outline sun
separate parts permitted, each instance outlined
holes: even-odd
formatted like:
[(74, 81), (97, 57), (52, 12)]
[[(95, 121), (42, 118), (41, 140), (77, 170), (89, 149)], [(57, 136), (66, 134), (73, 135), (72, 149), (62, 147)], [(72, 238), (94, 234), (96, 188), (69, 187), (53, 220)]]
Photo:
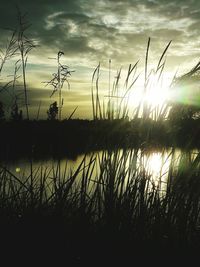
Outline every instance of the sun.
[(169, 90), (166, 88), (162, 88), (157, 86), (157, 87), (150, 88), (150, 90), (145, 93), (144, 94), (144, 95), (140, 97), (142, 97), (144, 104), (145, 102), (153, 107), (158, 106), (162, 106), (169, 98)]
[(164, 104), (168, 102), (170, 99), (170, 77), (165, 78), (161, 81), (158, 80), (157, 76), (152, 75), (145, 89), (144, 83), (139, 83), (135, 89), (130, 93), (129, 98), (129, 105), (131, 108), (131, 105), (135, 107), (146, 104), (152, 109), (157, 108), (162, 108)]
[(146, 92), (145, 92), (140, 88), (139, 88), (129, 95), (129, 106), (136, 107), (140, 104), (146, 104), (152, 108), (152, 109), (156, 107), (160, 108), (169, 100), (170, 96), (170, 92), (168, 88), (162, 88), (157, 86), (151, 88)]

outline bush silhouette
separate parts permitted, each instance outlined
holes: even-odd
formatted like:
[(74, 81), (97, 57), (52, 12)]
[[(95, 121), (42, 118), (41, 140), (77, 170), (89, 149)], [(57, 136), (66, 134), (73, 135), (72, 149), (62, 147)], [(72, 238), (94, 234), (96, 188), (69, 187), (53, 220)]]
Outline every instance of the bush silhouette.
[(57, 101), (56, 101), (51, 104), (50, 105), (49, 110), (47, 112), (48, 116), (48, 120), (55, 120), (56, 119), (58, 114), (58, 110)]

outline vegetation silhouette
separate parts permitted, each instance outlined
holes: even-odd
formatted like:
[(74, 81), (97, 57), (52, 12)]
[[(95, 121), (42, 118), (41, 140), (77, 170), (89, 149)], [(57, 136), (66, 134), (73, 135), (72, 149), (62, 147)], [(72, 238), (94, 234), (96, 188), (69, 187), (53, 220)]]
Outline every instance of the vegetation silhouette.
[[(60, 64), (61, 50), (57, 55), (57, 71), (48, 85), (53, 86), (53, 94), (58, 91), (58, 101), (52, 103), (47, 112), (48, 120), (30, 120), (26, 71), (27, 55), (35, 45), (31, 40), (27, 39), (24, 33), (27, 27), (23, 21), (24, 16), (19, 13), (19, 30), (13, 33), (1, 61), (0, 73), (8, 60), (20, 51), (20, 59), (15, 64), (14, 79), (1, 88), (1, 93), (11, 87), (15, 89), (18, 78), (18, 71), (22, 69), (22, 74), (26, 119), (22, 119), (22, 110), (19, 106), (17, 96), (12, 99), (10, 120), (4, 120), (4, 105), (0, 101), (0, 130), (1, 134), (0, 145), (0, 232), (4, 251), (9, 247), (9, 252), (21, 250), (29, 256), (36, 249), (45, 258), (51, 251), (56, 261), (65, 258), (69, 263), (82, 264), (93, 258), (103, 262), (123, 262), (131, 260), (151, 261), (152, 255), (170, 257), (175, 254), (184, 258), (183, 253), (197, 254), (200, 243), (199, 229), (200, 225), (200, 155), (199, 151), (200, 143), (199, 136), (200, 132), (199, 103), (167, 102), (159, 109), (141, 101), (130, 115), (128, 107), (130, 93), (139, 77), (136, 71), (139, 62), (129, 65), (122, 93), (120, 94), (119, 83), (122, 73), (120, 68), (112, 86), (109, 74), (108, 96), (102, 97), (99, 83), (101, 68), (100, 62), (92, 74), (91, 92), (93, 120), (72, 119), (76, 107), (67, 120), (62, 120), (62, 87), (71, 73), (67, 66)], [(164, 181), (162, 175), (155, 181), (150, 170), (146, 169), (145, 162), (148, 148), (158, 148), (162, 149), (162, 155), (169, 150), (168, 154), (169, 168)], [(143, 94), (152, 88), (151, 79), (155, 78), (158, 85), (164, 72), (166, 53), (172, 41), (168, 43), (160, 57), (154, 70), (150, 69), (148, 65), (151, 41), (149, 37), (145, 57)], [(198, 79), (200, 62), (191, 71), (180, 77), (174, 77), (171, 86), (176, 92), (178, 87), (188, 87), (193, 80)], [(30, 171), (28, 175), (17, 171), (13, 173), (8, 166), (9, 160), (24, 157), (30, 160)], [(67, 153), (77, 155), (81, 153), (85, 155), (75, 170), (62, 169), (61, 160)], [(58, 160), (50, 170), (44, 166), (33, 170), (33, 159), (39, 158), (52, 157)], [(177, 147), (185, 148), (177, 163), (175, 157)], [(109, 73), (112, 67), (110, 58), (109, 63)], [(92, 154), (87, 161), (87, 152)], [(92, 153), (100, 149), (101, 153)], [(154, 256), (152, 260), (156, 265)], [(143, 255), (148, 255), (144, 260)], [(165, 167), (163, 162), (161, 168)]]
[(68, 79), (71, 75), (72, 71), (73, 72), (75, 71), (70, 70), (68, 66), (67, 65), (63, 65), (60, 60), (61, 56), (65, 55), (64, 54), (64, 52), (60, 51), (57, 54), (57, 59), (56, 57), (57, 63), (57, 72), (52, 74), (53, 78), (50, 81), (46, 82), (46, 86), (50, 85), (51, 87), (52, 85), (53, 89), (52, 93), (50, 97), (52, 97), (57, 91), (58, 93), (58, 119), (61, 120), (62, 116), (62, 109), (64, 100), (62, 97), (62, 89), (64, 85), (65, 81), (68, 85), (68, 89), (70, 89), (70, 84), (68, 80)]
[(50, 104), (49, 110), (47, 112), (48, 116), (48, 120), (55, 120), (57, 118), (58, 114), (58, 108), (56, 100), (55, 102), (51, 103), (53, 104)]
[[(90, 260), (95, 260), (101, 254), (100, 262), (110, 261), (115, 263), (141, 259), (142, 263), (155, 261), (155, 257), (151, 258), (152, 253), (158, 253), (157, 258), (159, 262), (166, 254), (169, 261), (175, 256), (184, 261), (186, 255), (198, 256), (200, 238), (198, 229), (199, 223), (199, 203), (200, 199), (199, 184), (199, 154), (184, 153), (180, 156), (178, 166), (175, 162), (175, 151), (173, 147), (169, 152), (170, 162), (169, 171), (165, 180), (160, 179), (156, 182), (142, 163), (145, 155), (137, 149), (132, 150), (114, 151), (105, 150), (100, 154), (90, 156), (88, 161), (85, 156), (73, 172), (68, 172), (67, 167), (61, 170), (60, 161), (51, 169), (40, 167), (36, 170), (32, 170), (32, 166), (30, 162), (30, 175), (19, 177), (4, 166), (0, 165), (0, 194), (1, 200), (0, 204), (1, 224), (0, 232), (4, 248), (11, 243), (13, 244), (9, 251), (22, 249), (25, 254), (30, 255), (30, 251), (34, 250), (37, 255), (42, 251), (42, 256), (44, 260), (53, 247), (54, 253), (50, 260), (67, 258), (67, 264), (84, 263)], [(97, 164), (99, 165), (99, 172), (94, 174)], [(140, 163), (139, 167), (135, 164), (137, 159)]]

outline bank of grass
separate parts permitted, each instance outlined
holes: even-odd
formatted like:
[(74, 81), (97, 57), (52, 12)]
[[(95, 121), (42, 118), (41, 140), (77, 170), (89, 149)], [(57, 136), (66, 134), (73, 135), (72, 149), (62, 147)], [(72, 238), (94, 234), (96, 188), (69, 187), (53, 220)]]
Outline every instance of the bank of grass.
[(66, 264), (70, 262), (77, 263), (98, 259), (98, 261), (109, 259), (113, 262), (121, 260), (135, 259), (140, 255), (167, 255), (193, 252), (197, 252), (200, 244), (200, 234), (199, 230), (200, 224), (200, 152), (184, 153), (176, 160), (175, 151), (173, 148), (168, 152), (169, 170), (164, 180), (161, 176), (155, 181), (144, 160), (149, 155), (143, 150), (125, 150), (105, 151), (89, 158), (84, 157), (77, 169), (72, 171), (67, 168), (62, 169), (59, 160), (52, 170), (43, 166), (34, 170), (30, 161), (30, 174), (25, 176), (17, 176), (4, 166), (0, 167), (0, 233), (3, 247), (12, 250), (21, 250), (28, 255), (40, 253), (54, 257), (61, 259), (66, 259)]

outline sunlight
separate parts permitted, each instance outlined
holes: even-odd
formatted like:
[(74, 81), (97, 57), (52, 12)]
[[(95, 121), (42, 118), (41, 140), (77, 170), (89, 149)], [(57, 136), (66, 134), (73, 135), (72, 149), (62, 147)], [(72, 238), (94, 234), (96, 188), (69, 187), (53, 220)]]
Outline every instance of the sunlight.
[(166, 89), (168, 88), (154, 87), (146, 93), (143, 97), (143, 101), (147, 103), (153, 107), (157, 106), (161, 106), (168, 100), (169, 96), (169, 91)]
[(170, 98), (169, 89), (167, 88), (156, 87), (152, 88), (145, 93), (144, 94), (140, 88), (138, 88), (137, 92), (136, 90), (132, 93), (130, 94), (129, 99), (129, 106), (133, 106), (131, 105), (138, 106), (139, 104), (140, 103), (146, 103), (152, 107), (153, 108), (158, 107), (162, 107), (162, 105)]
[(147, 163), (148, 169), (153, 175), (158, 176), (162, 168), (163, 162), (161, 161), (163, 161), (161, 153), (152, 153), (151, 155), (147, 157)]
[(129, 98), (129, 107), (133, 106), (136, 107), (140, 104), (147, 104), (152, 109), (156, 108), (160, 108), (171, 98), (170, 93), (170, 89), (171, 78), (169, 74), (168, 76), (170, 77), (166, 77), (162, 79), (162, 81), (157, 82), (157, 77), (152, 75), (149, 80), (148, 84), (146, 88), (146, 92), (145, 93), (144, 84), (142, 83), (138, 84), (136, 88), (130, 93)]
[(145, 160), (146, 169), (152, 176), (154, 183), (156, 184), (160, 181), (164, 182), (165, 181), (166, 181), (170, 163), (170, 159), (168, 157), (168, 153), (165, 153), (158, 152), (154, 153), (150, 153), (149, 155), (146, 155)]

